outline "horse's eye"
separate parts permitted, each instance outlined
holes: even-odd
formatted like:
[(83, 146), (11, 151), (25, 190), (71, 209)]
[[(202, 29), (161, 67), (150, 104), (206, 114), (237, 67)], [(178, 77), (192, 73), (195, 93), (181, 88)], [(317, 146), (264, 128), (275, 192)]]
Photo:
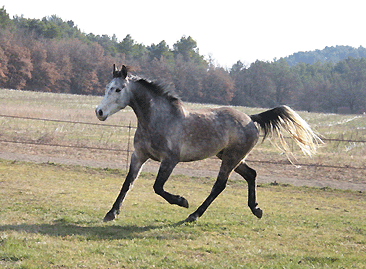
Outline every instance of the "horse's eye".
[(117, 87), (116, 92), (121, 92), (121, 90), (122, 89), (118, 88)]

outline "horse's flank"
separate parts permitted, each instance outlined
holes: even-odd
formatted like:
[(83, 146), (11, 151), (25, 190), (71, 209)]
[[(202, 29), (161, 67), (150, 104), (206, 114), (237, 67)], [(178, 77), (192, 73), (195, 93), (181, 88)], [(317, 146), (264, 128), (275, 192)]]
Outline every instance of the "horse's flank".
[(217, 108), (203, 111), (189, 111), (188, 115), (183, 120), (182, 124), (184, 132), (182, 138), (181, 162), (192, 161), (204, 159), (216, 155), (225, 148), (229, 148), (234, 145), (238, 147), (237, 143), (240, 139), (243, 149), (248, 145), (254, 145), (258, 139), (258, 130), (248, 116), (230, 108)]

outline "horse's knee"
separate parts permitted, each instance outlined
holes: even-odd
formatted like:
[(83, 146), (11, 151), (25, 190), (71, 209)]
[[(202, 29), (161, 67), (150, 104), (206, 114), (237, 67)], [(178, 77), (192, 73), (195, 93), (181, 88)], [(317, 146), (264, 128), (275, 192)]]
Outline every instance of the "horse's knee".
[(163, 191), (163, 186), (160, 184), (155, 183), (153, 186), (154, 192), (159, 195), (160, 195), (162, 194), (164, 190)]
[(173, 195), (165, 191), (164, 192), (163, 186), (162, 184), (156, 183), (155, 183), (153, 187), (154, 190), (156, 194), (160, 195), (162, 197), (168, 202), (171, 204), (175, 204), (180, 206), (183, 207), (188, 208), (189, 206), (188, 202), (185, 198), (178, 195)]

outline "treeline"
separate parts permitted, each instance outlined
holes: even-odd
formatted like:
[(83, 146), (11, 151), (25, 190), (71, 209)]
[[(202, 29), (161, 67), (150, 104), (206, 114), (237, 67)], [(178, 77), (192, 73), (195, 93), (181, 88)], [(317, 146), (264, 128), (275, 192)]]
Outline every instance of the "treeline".
[(333, 47), (325, 47), (324, 49), (320, 50), (302, 52), (298, 52), (284, 58), (290, 66), (290, 67), (300, 62), (312, 64), (319, 62), (324, 63), (331, 61), (331, 62), (336, 63), (340, 61), (349, 57), (358, 58), (366, 58), (366, 48), (362, 47), (356, 48), (349, 46), (337, 46)]
[(317, 61), (313, 63), (298, 62), (289, 64), (284, 58), (271, 62), (257, 61), (246, 67), (240, 60), (228, 70), (213, 64), (213, 59), (205, 59), (199, 52), (196, 41), (191, 37), (183, 37), (170, 48), (165, 41), (147, 46), (137, 43), (129, 34), (121, 41), (114, 36), (86, 34), (81, 32), (73, 21), (64, 21), (56, 16), (46, 17), (41, 20), (17, 17), (10, 19), (4, 7), (0, 11), (0, 88), (6, 88), (81, 94), (103, 94), (105, 86), (110, 80), (112, 63), (132, 65), (139, 75), (158, 80), (172, 87), (185, 101), (222, 104), (268, 107), (287, 104), (302, 110), (326, 112), (336, 112), (340, 111), (356, 113), (364, 111), (366, 107), (366, 58), (348, 57), (338, 61)]

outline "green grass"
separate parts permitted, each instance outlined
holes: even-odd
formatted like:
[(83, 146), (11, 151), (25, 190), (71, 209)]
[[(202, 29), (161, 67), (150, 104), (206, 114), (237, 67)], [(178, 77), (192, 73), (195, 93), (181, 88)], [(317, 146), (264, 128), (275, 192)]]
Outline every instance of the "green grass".
[(263, 218), (259, 220), (251, 214), (247, 206), (247, 187), (245, 182), (239, 181), (232, 182), (197, 222), (190, 224), (181, 223), (207, 196), (214, 182), (212, 178), (197, 178), (182, 176), (174, 176), (165, 184), (168, 191), (185, 196), (190, 201), (190, 210), (170, 205), (153, 192), (154, 174), (142, 173), (127, 197), (117, 221), (103, 224), (102, 219), (116, 198), (125, 175), (119, 170), (89, 168), (85, 167), (0, 161), (0, 267), (7, 268), (234, 268), (364, 268), (366, 261), (366, 227), (365, 218), (366, 198), (365, 193), (280, 185), (263, 185), (257, 188), (258, 201), (264, 212)]

